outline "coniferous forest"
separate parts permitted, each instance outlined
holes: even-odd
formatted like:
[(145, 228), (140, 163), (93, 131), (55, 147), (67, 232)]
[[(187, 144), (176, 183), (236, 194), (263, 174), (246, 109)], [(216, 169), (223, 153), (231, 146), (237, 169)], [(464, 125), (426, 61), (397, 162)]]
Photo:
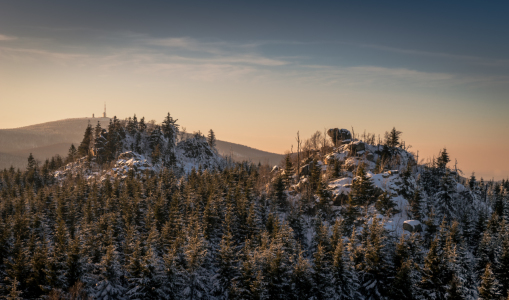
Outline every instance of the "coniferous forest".
[(297, 151), (288, 154), (279, 167), (253, 162), (236, 162), (218, 155), (214, 148), (216, 135), (211, 129), (206, 137), (202, 133), (184, 134), (169, 113), (162, 124), (147, 123), (134, 117), (123, 120), (113, 119), (107, 127), (88, 125), (81, 145), (72, 146), (67, 157), (57, 156), (40, 163), (29, 157), (27, 170), (4, 169), (0, 174), (0, 294), (8, 299), (374, 299), (509, 299), (509, 224), (508, 181), (496, 182), (476, 178), (474, 174), (466, 177), (453, 165), (446, 149), (424, 163), (406, 148), (400, 131), (393, 129), (382, 139), (369, 134), (358, 135), (345, 129), (317, 132), (307, 140), (298, 141)]

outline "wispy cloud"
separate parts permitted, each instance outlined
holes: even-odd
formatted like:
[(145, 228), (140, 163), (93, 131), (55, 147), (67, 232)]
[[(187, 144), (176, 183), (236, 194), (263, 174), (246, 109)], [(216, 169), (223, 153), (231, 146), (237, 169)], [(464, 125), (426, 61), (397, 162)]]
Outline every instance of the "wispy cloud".
[(1, 57), (13, 60), (26, 61), (34, 61), (42, 59), (50, 60), (57, 63), (62, 63), (66, 62), (71, 63), (89, 57), (89, 55), (85, 54), (69, 53), (52, 51), (37, 49), (4, 47), (0, 47), (0, 57)]
[(509, 65), (509, 59), (494, 59), (483, 57), (474, 56), (458, 54), (454, 54), (439, 52), (433, 52), (425, 51), (410, 49), (398, 48), (380, 45), (368, 44), (354, 44), (360, 47), (370, 48), (388, 52), (398, 53), (412, 55), (433, 57), (450, 59), (466, 61), (477, 64), (481, 65), (492, 66), (505, 66)]
[(16, 37), (4, 35), (0, 34), (0, 41), (7, 41), (14, 40), (18, 39)]
[[(255, 43), (230, 43), (222, 41), (200, 41), (196, 39), (188, 38), (168, 38), (164, 39), (142, 39), (143, 44), (139, 46), (149, 45), (150, 46), (160, 46), (164, 49), (160, 49), (161, 53), (167, 53), (171, 55), (175, 49), (188, 51), (187, 56), (182, 55), (178, 56), (172, 56), (173, 59), (181, 60), (185, 60), (196, 63), (212, 63), (243, 64), (251, 64), (265, 66), (281, 66), (291, 63), (279, 58), (271, 58), (259, 54), (258, 51), (259, 44)], [(200, 56), (195, 54), (203, 54)]]
[[(466, 84), (473, 85), (509, 84), (509, 76), (499, 75), (470, 75), (442, 72), (428, 72), (406, 68), (393, 68), (370, 65), (349, 66), (317, 64), (307, 57), (284, 57), (266, 54), (261, 47), (272, 42), (265, 41), (241, 43), (216, 40), (202, 40), (186, 37), (157, 39), (135, 34), (125, 34), (127, 42), (117, 46), (114, 42), (93, 51), (87, 48), (55, 43), (55, 41), (33, 40), (30, 48), (15, 43), (8, 47), (0, 47), (0, 59), (24, 62), (43, 60), (68, 66), (85, 66), (98, 69), (105, 74), (126, 73), (165, 76), (171, 76), (198, 81), (218, 81), (267, 80), (273, 82), (292, 81), (304, 85), (367, 87), (375, 86), (396, 87), (422, 86), (427, 87), (443, 87)], [(479, 58), (466, 56), (457, 56), (441, 53), (434, 53), (372, 45), (356, 45), (363, 47), (412, 55), (424, 55), (475, 61), (483, 61)], [(301, 43), (296, 42), (290, 45), (297, 46)]]

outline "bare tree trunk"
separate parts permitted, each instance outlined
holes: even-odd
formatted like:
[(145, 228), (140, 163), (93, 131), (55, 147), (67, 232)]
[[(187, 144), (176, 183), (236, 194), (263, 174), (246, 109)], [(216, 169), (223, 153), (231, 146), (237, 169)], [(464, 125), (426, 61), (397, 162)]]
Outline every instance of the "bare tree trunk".
[(296, 139), (297, 143), (297, 178), (299, 182), (300, 180), (300, 151), (301, 143), (299, 131), (298, 130)]

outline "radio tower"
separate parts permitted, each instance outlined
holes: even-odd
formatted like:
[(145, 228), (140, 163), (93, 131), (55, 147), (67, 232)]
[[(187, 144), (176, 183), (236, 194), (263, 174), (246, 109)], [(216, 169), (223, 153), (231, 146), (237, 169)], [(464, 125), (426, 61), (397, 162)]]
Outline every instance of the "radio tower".
[(103, 118), (106, 118), (106, 103), (104, 103), (104, 107)]

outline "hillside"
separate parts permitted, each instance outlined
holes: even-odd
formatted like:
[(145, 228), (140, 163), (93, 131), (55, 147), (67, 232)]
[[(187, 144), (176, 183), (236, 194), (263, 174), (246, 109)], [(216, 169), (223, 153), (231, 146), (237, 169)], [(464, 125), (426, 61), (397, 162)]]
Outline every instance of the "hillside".
[[(67, 156), (69, 147), (74, 143), (75, 147), (82, 141), (84, 132), (86, 127), (89, 122), (93, 127), (99, 121), (104, 128), (110, 123), (110, 118), (73, 118), (33, 125), (12, 129), (0, 129), (0, 169), (8, 168), (12, 165), (16, 168), (25, 168), (28, 155), (32, 153), (35, 159), (42, 161), (57, 154), (63, 157)], [(246, 146), (219, 140), (216, 145), (219, 154), (227, 156), (231, 155), (234, 161), (241, 161), (246, 160), (254, 162), (268, 163), (272, 165), (280, 163), (283, 157), (282, 155), (259, 150)]]
[(354, 137), (346, 130), (330, 130), (333, 141), (309, 148), (308, 140), (298, 158), (290, 155), (282, 168), (246, 163), (233, 163), (219, 156), (216, 149), (200, 133), (177, 139), (177, 129), (169, 115), (162, 125), (147, 130), (145, 123), (115, 121), (92, 140), (91, 127), (86, 132), (85, 147), (80, 147), (72, 160), (55, 165), (52, 161), (39, 167), (33, 164), (24, 172), (0, 171), (0, 245), (4, 259), (0, 261), (0, 273), (5, 274), (0, 296), (17, 293), (24, 298), (43, 298), (50, 293), (60, 292), (68, 298), (76, 290), (95, 298), (122, 299), (188, 299), (189, 294), (200, 294), (202, 299), (260, 299), (252, 294), (263, 294), (265, 299), (449, 299), (450, 292), (459, 296), (453, 299), (500, 299), (484, 296), (485, 286), (492, 286), (492, 295), (501, 294), (506, 300), (509, 286), (509, 229), (505, 220), (509, 219), (509, 183), (479, 182), (473, 177), (466, 181), (448, 166), (450, 160), (445, 148), (431, 164), (419, 165), (413, 154), (399, 144), (399, 133), (394, 129), (382, 144), (374, 144), (372, 139), (363, 141)]
[[(501, 294), (506, 300), (509, 287), (509, 229), (506, 222), (509, 217), (509, 182), (478, 182), (473, 176), (467, 181), (448, 166), (450, 157), (444, 148), (430, 164), (420, 165), (399, 141), (400, 132), (393, 129), (383, 142), (375, 144), (373, 138), (362, 140), (344, 129), (331, 129), (327, 134), (332, 138), (314, 146), (308, 139), (298, 156), (287, 156), (283, 168), (253, 163), (235, 163), (218, 155), (213, 142), (198, 134), (179, 137), (175, 122), (169, 115), (161, 125), (150, 128), (133, 118), (126, 122), (114, 121), (105, 129), (87, 127), (82, 144), (70, 160), (49, 162), (39, 166), (31, 162), (25, 172), (0, 171), (0, 240), (1, 250), (0, 273), (5, 274), (0, 296), (17, 293), (24, 298), (42, 298), (57, 291), (67, 295), (77, 290), (94, 298), (123, 299), (188, 299), (189, 294), (200, 294), (202, 299), (260, 299), (252, 294), (265, 295), (264, 299), (450, 299), (451, 292), (460, 296), (453, 299), (500, 299), (489, 295)], [(485, 287), (491, 285), (492, 293), (485, 297)]]

